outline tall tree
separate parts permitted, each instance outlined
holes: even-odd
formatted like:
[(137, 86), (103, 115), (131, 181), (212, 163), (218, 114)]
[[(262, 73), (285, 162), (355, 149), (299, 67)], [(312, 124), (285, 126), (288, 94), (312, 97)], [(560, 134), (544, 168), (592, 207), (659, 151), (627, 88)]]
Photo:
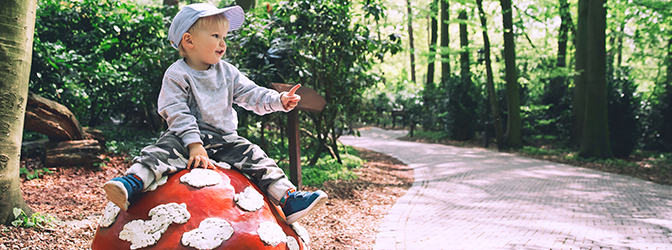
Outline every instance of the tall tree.
[(430, 22), (430, 34), (428, 62), (427, 77), (427, 85), (434, 85), (435, 59), (436, 61), (436, 45), (438, 37), (438, 29), (437, 12), (436, 12), (439, 0), (433, 0), (430, 4), (430, 16), (429, 14)]
[(441, 65), (442, 69), (441, 71), (442, 78), (441, 82), (445, 82), (450, 76), (451, 72), (449, 48), (450, 39), (449, 26), (449, 0), (440, 0), (441, 18), (440, 31), (441, 35), (440, 44), (442, 49), (441, 53), (442, 61)]
[(413, 32), (412, 21), (413, 17), (412, 10), (411, 0), (407, 0), (407, 22), (408, 26), (409, 42), (410, 58), (411, 74), (411, 78), (412, 82), (416, 82), (415, 61), (415, 54), (414, 43)]
[(8, 0), (3, 2), (3, 8), (0, 9), (0, 134), (4, 135), (0, 137), (0, 224), (10, 224), (14, 219), (13, 208), (19, 208), (31, 215), (32, 211), (24, 201), (20, 187), (19, 171), (20, 165), (20, 153), (28, 88), (29, 76), (31, 68), (32, 47), (36, 13), (36, 0)]
[(542, 104), (550, 106), (546, 114), (548, 118), (553, 119), (557, 122), (550, 127), (553, 134), (561, 134), (558, 130), (561, 118), (564, 111), (570, 108), (570, 103), (563, 101), (565, 99), (568, 87), (567, 85), (566, 68), (566, 61), (568, 38), (569, 31), (572, 23), (569, 4), (567, 0), (559, 0), (558, 6), (561, 22), (558, 33), (557, 50), (555, 69), (555, 76), (551, 78), (548, 84), (545, 88), (542, 98)]
[(462, 9), (459, 13), (458, 18), (460, 21), (459, 27), (460, 33), (460, 81), (450, 81), (444, 86), (445, 90), (448, 94), (448, 108), (450, 135), (452, 139), (461, 140), (468, 140), (472, 139), (475, 132), (476, 114), (477, 104), (474, 97), (479, 90), (476, 89), (471, 78), (469, 50), (469, 43), (467, 26), (468, 18), (466, 9)]
[(587, 46), (588, 22), (588, 0), (579, 0), (578, 5), (578, 17), (576, 33), (575, 54), (575, 70), (576, 74), (574, 78), (574, 95), (572, 101), (572, 109), (574, 117), (573, 119), (570, 138), (570, 144), (574, 146), (579, 146), (582, 138), (585, 115), (586, 87), (586, 71), (587, 63), (586, 59), (588, 50)]
[(587, 55), (586, 60), (586, 83), (585, 116), (579, 156), (589, 158), (613, 158), (609, 138), (607, 110), (607, 85), (605, 76), (606, 72), (606, 50), (605, 46), (606, 38), (605, 32), (606, 28), (606, 9), (604, 5), (607, 0), (593, 0), (588, 2), (588, 20), (586, 42)]
[(490, 47), (490, 43), (487, 26), (487, 22), (483, 8), (482, 4), (482, 0), (476, 0), (480, 18), (481, 24), (484, 43), (484, 55), (486, 70), (486, 87), (488, 94), (492, 118), (494, 122), (495, 134), (498, 148), (501, 148), (503, 140), (503, 130), (501, 122), (501, 117), (497, 100), (497, 96), (496, 91), (494, 87), (494, 80), (490, 56), (491, 51)]
[(522, 123), (520, 113), (519, 85), (518, 80), (518, 75), (516, 63), (516, 59), (515, 44), (513, 30), (512, 7), (511, 0), (500, 0), (503, 16), (503, 26), (505, 73), (506, 89), (508, 113), (507, 124), (503, 148), (522, 148), (522, 136), (521, 132), (522, 128)]

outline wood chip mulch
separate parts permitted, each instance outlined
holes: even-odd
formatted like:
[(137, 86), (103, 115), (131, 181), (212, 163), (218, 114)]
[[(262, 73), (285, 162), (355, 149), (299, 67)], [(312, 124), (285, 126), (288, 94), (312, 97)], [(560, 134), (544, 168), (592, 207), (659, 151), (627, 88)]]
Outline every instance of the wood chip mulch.
[[(72, 167), (52, 169), (53, 173), (31, 180), (23, 180), (21, 187), (27, 204), (37, 212), (54, 216), (59, 221), (45, 229), (35, 228), (17, 228), (0, 225), (0, 250), (11, 249), (34, 249), (38, 250), (67, 249), (89, 249), (102, 211), (107, 202), (101, 187), (104, 182), (123, 173), (130, 165), (129, 157), (121, 155), (105, 155), (110, 161), (103, 167), (93, 169)], [(377, 227), (383, 217), (395, 201), (411, 187), (413, 180), (413, 170), (392, 157), (359, 148), (361, 157), (367, 161), (362, 167), (353, 170), (359, 177), (354, 180), (325, 182), (321, 188), (330, 196), (327, 204), (299, 222), (308, 230), (311, 236), (310, 249), (370, 249), (374, 246)], [(29, 169), (42, 168), (36, 159), (22, 159), (22, 166)], [(307, 190), (318, 189), (314, 187), (306, 187)]]

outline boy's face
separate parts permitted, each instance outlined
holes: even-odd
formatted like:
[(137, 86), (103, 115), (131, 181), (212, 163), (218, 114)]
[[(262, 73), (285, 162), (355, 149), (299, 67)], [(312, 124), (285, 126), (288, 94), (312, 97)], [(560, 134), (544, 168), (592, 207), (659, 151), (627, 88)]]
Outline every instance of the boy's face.
[(191, 37), (191, 48), (187, 52), (187, 64), (195, 70), (204, 70), (208, 69), (210, 65), (214, 64), (220, 61), (226, 50), (226, 45), (225, 40), (229, 29), (224, 25), (218, 25), (214, 24), (212, 25), (204, 25), (201, 29), (194, 31)]

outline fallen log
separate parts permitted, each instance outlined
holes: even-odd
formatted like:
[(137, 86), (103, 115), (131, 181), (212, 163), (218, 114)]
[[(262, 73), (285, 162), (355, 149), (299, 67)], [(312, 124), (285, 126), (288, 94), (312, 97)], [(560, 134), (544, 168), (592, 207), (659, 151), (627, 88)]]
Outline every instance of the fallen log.
[(90, 139), (91, 140), (76, 140), (57, 142), (51, 142), (46, 144), (45, 147), (46, 155), (44, 163), (43, 163), (45, 167), (63, 166), (70, 165), (75, 166), (80, 165), (90, 167), (94, 165), (92, 164), (103, 162), (100, 156), (101, 149), (99, 141)]
[(54, 101), (45, 98), (29, 91), (26, 109), (24, 128), (30, 130), (46, 135), (51, 142), (55, 142), (71, 140), (77, 140), (90, 139), (83, 130), (73, 113), (66, 107)]

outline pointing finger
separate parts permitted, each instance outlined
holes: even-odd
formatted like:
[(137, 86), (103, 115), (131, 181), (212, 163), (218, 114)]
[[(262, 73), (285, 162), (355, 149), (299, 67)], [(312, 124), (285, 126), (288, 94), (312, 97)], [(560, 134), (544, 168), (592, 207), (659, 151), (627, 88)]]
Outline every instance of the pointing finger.
[(293, 96), (298, 89), (299, 88), (301, 87), (301, 84), (296, 84), (298, 85), (293, 86), (288, 93), (288, 96)]

